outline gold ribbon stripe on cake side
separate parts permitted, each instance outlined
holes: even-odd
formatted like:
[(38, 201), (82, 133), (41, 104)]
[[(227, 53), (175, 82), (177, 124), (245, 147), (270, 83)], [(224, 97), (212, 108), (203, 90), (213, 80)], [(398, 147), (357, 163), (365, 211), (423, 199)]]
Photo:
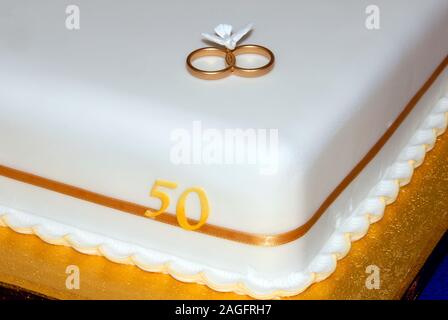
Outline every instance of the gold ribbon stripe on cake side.
[[(277, 246), (291, 242), (298, 239), (306, 234), (328, 208), (342, 192), (359, 174), (378, 153), (385, 144), (395, 132), (417, 104), (420, 99), (430, 87), (448, 64), (448, 55), (403, 110), (384, 134), (362, 159), (330, 194), (313, 215), (305, 224), (285, 233), (275, 234), (255, 234), (222, 227), (210, 224), (206, 224), (199, 229), (191, 232), (197, 232), (220, 238), (251, 245), (262, 246)], [(0, 165), (0, 175), (15, 180), (86, 201), (117, 210), (146, 218), (144, 213), (148, 210), (155, 211), (155, 210), (141, 205), (107, 196), (33, 174), (5, 166)], [(170, 213), (163, 213), (152, 220), (179, 227), (176, 216)], [(192, 224), (196, 224), (198, 221), (191, 219), (187, 220)]]

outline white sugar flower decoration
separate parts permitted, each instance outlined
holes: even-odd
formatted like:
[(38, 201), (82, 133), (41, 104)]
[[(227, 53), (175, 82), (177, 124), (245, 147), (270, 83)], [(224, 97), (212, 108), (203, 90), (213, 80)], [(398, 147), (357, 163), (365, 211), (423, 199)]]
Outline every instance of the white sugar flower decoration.
[(202, 33), (202, 36), (206, 39), (213, 42), (223, 46), (230, 50), (234, 50), (238, 42), (248, 33), (252, 30), (253, 26), (254, 25), (250, 24), (245, 27), (237, 32), (232, 33), (232, 26), (227, 24), (219, 24), (214, 30), (217, 35), (206, 34), (208, 33)]

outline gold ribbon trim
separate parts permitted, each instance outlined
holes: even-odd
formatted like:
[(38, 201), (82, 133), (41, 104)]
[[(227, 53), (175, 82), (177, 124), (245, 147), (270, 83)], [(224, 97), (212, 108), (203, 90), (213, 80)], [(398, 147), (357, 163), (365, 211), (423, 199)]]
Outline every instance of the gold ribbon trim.
[[(270, 235), (264, 234), (257, 234), (240, 231), (222, 227), (210, 224), (206, 224), (199, 229), (194, 231), (212, 236), (246, 244), (252, 245), (269, 247), (282, 245), (296, 240), (305, 235), (341, 193), (359, 174), (377, 154), (399, 127), (416, 105), (420, 99), (430, 87), (448, 64), (448, 55), (408, 104), (389, 128), (370, 150), (324, 201), (318, 209), (308, 221), (303, 225), (284, 233)], [(138, 216), (144, 217), (147, 210), (155, 211), (153, 209), (137, 204), (114, 198), (36, 175), (5, 166), (0, 165), (0, 175), (15, 180), (96, 204)], [(179, 227), (175, 215), (168, 213), (163, 213), (152, 220)], [(198, 221), (189, 218), (190, 224), (196, 224)]]

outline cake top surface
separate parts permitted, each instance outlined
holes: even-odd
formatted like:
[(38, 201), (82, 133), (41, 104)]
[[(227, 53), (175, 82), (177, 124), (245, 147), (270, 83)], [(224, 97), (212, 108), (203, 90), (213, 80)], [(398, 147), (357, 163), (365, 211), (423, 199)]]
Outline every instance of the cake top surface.
[[(163, 112), (181, 114), (190, 119), (209, 121), (213, 124), (260, 128), (282, 128), (286, 137), (304, 139), (303, 131), (309, 134), (313, 143), (315, 135), (337, 130), (345, 120), (359, 110), (375, 89), (408, 54), (416, 53), (421, 40), (446, 18), (446, 0), (417, 1), (379, 1), (381, 30), (370, 30), (366, 28), (368, 1), (316, 1), (283, 1), (275, 5), (268, 1), (197, 1), (193, 4), (170, 0), (163, 3), (137, 1), (132, 5), (113, 4), (107, 1), (80, 1), (80, 30), (68, 31), (64, 23), (66, 3), (43, 2), (38, 5), (2, 4), (2, 54), (11, 69), (28, 74), (45, 74), (45, 81), (59, 83), (64, 81), (73, 86), (73, 95), (93, 87), (98, 96), (112, 92), (119, 98), (136, 98), (151, 111), (159, 107)], [(186, 72), (185, 57), (193, 50), (210, 44), (201, 40), (201, 32), (211, 32), (216, 25), (223, 22), (231, 22), (237, 29), (253, 21), (255, 30), (241, 43), (256, 43), (270, 48), (277, 55), (277, 63), (271, 74), (254, 80), (232, 77), (214, 82), (198, 80)], [(444, 51), (438, 49), (438, 56), (429, 63), (425, 75), (443, 59)], [(124, 107), (130, 112), (142, 112), (130, 102)], [(422, 83), (420, 78), (415, 87)]]
[[(68, 2), (41, 1), (34, 3), (19, 1), (0, 3), (0, 74), (2, 113), (18, 116), (19, 112), (33, 119), (32, 125), (21, 123), (30, 135), (36, 134), (42, 127), (63, 129), (65, 141), (77, 145), (80, 138), (86, 146), (83, 152), (94, 149), (95, 145), (113, 143), (111, 149), (146, 159), (147, 167), (169, 162), (170, 133), (178, 128), (190, 129), (196, 120), (208, 128), (278, 129), (280, 149), (279, 169), (277, 175), (264, 177), (244, 166), (230, 169), (212, 167), (190, 168), (187, 179), (195, 179), (204, 184), (214, 178), (222, 192), (232, 186), (231, 181), (240, 181), (243, 186), (258, 185), (246, 195), (255, 198), (268, 194), (272, 187), (284, 186), (290, 190), (287, 195), (276, 195), (281, 203), (311, 187), (311, 197), (298, 197), (295, 205), (287, 209), (296, 215), (277, 228), (283, 230), (288, 225), (305, 222), (323, 200), (379, 138), (448, 52), (447, 36), (448, 2), (444, 0), (411, 1), (407, 0), (375, 1), (381, 17), (379, 30), (370, 30), (366, 25), (370, 1), (218, 1), (135, 1), (128, 5), (104, 1), (78, 1), (81, 17), (79, 30), (67, 30), (64, 15)], [(252, 21), (255, 30), (241, 42), (266, 46), (276, 54), (276, 64), (272, 72), (260, 78), (250, 79), (233, 76), (219, 81), (205, 81), (192, 77), (185, 68), (185, 58), (192, 50), (209, 45), (201, 39), (201, 32), (212, 32), (216, 24), (232, 23), (237, 29)], [(21, 159), (18, 165), (26, 170), (33, 163), (36, 171), (82, 186), (89, 186), (88, 178), (70, 176), (61, 169), (70, 155), (60, 155), (60, 162), (51, 169), (36, 158)], [(99, 191), (140, 201), (125, 190), (98, 186)], [(273, 212), (280, 207), (274, 202), (254, 210)], [(49, 145), (39, 151), (48, 158), (54, 153)], [(0, 156), (3, 163), (13, 163), (10, 153)], [(311, 181), (326, 181), (318, 186), (311, 186)], [(98, 178), (108, 175), (99, 169)], [(44, 131), (55, 139), (53, 130)]]

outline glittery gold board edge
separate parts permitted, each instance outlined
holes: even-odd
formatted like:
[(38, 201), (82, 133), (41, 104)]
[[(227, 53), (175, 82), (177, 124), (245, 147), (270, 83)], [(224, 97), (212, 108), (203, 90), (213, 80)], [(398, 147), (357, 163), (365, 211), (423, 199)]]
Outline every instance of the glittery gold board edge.
[[(349, 255), (338, 262), (337, 269), (327, 280), (314, 284), (303, 293), (287, 299), (399, 299), (403, 294), (441, 237), (448, 227), (448, 202), (444, 200), (448, 192), (448, 134), (439, 137), (434, 149), (428, 153), (422, 166), (417, 169), (410, 184), (401, 189), (398, 200), (387, 208), (382, 220), (372, 225), (367, 235), (362, 239), (353, 243)], [(133, 266), (116, 264), (101, 257), (84, 255), (68, 247), (50, 245), (33, 236), (18, 234), (7, 228), (0, 228), (0, 283), (16, 286), (42, 295), (59, 299), (248, 299), (249, 297), (235, 294), (217, 292), (203, 285), (182, 283), (167, 275), (145, 272)], [(79, 290), (67, 290), (66, 285), (66, 267), (73, 264), (80, 268), (81, 285)], [(368, 289), (365, 284), (368, 276), (365, 269), (371, 265), (380, 267), (380, 289)]]

